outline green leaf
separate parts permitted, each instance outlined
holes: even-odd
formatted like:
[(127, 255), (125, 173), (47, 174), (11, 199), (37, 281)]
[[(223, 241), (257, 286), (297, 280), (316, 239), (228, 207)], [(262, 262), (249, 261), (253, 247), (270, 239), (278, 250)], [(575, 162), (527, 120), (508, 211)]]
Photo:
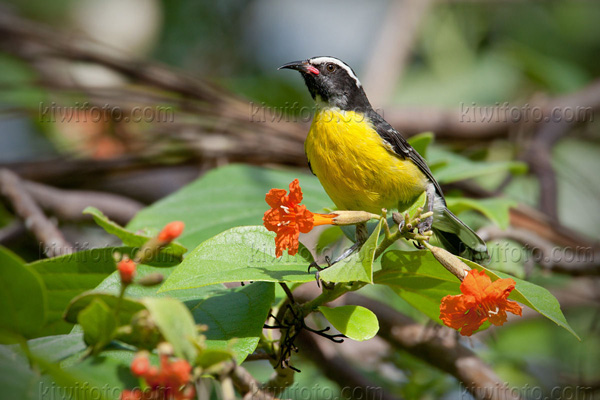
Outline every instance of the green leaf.
[[(137, 247), (141, 247), (150, 239), (156, 235), (141, 235), (130, 231), (122, 227), (116, 223), (110, 220), (99, 210), (93, 207), (87, 207), (82, 213), (92, 215), (96, 223), (104, 229), (108, 233), (117, 236), (126, 246)], [(173, 242), (161, 249), (161, 253), (169, 254), (179, 258), (188, 250), (177, 242)]]
[(332, 325), (340, 332), (353, 340), (364, 341), (373, 338), (377, 333), (379, 329), (379, 325), (376, 315), (371, 311), (364, 307), (353, 305), (346, 305), (332, 308), (320, 305), (319, 310)]
[(248, 226), (234, 228), (224, 232), (206, 241), (193, 250), (189, 254), (162, 285), (159, 292), (181, 289), (195, 288), (219, 283), (247, 281), (292, 282), (308, 282), (314, 280), (314, 276), (307, 273), (307, 267), (313, 259), (307, 249), (301, 246), (298, 254), (291, 256), (286, 254), (279, 258), (275, 258), (275, 234), (266, 230), (263, 226)]
[(413, 136), (408, 139), (408, 143), (424, 158), (427, 159), (427, 149), (429, 145), (433, 142), (434, 136), (433, 132), (424, 132)]
[(206, 324), (209, 328), (204, 334), (207, 339), (205, 343), (208, 350), (227, 350), (233, 352), (237, 363), (243, 362), (247, 356), (255, 350), (261, 336), (264, 323), (267, 318), (275, 295), (274, 284), (267, 282), (256, 282), (245, 286), (232, 289), (223, 289), (219, 292), (213, 293), (207, 297), (194, 300), (189, 300), (185, 302), (194, 317), (196, 323)]
[(45, 322), (46, 317), (47, 301), (46, 289), (38, 274), (30, 267), (22, 263), (21, 259), (5, 248), (0, 246), (0, 331), (6, 332), (27, 338), (32, 338), (38, 335)]
[(196, 365), (202, 368), (208, 368), (221, 362), (231, 359), (233, 355), (230, 351), (226, 350), (216, 349), (206, 349), (201, 351), (196, 360), (195, 365)]
[(84, 341), (92, 347), (93, 353), (97, 352), (110, 343), (114, 336), (117, 327), (117, 323), (115, 315), (105, 303), (100, 298), (95, 298), (90, 304), (77, 315), (77, 319), (84, 332)]
[(509, 299), (516, 301), (525, 305), (536, 311), (565, 329), (573, 335), (579, 340), (581, 340), (575, 331), (569, 325), (561, 310), (558, 300), (546, 289), (542, 287), (501, 272), (488, 269), (469, 260), (460, 258), (469, 266), (474, 269), (485, 271), (493, 281), (500, 278), (508, 278), (512, 279), (516, 282), (516, 286), (509, 296)]
[(303, 202), (313, 213), (332, 203), (325, 193), (316, 177), (294, 171), (283, 171), (245, 165), (229, 165), (209, 171), (201, 178), (178, 191), (139, 212), (127, 226), (128, 230), (135, 231), (146, 228), (159, 228), (174, 220), (181, 220), (187, 225), (179, 241), (186, 247), (193, 248), (202, 242), (230, 228), (245, 225), (261, 225), (264, 212), (269, 208), (265, 201), (265, 195), (272, 188), (282, 188), (288, 190), (289, 183), (298, 177), (303, 191)]
[(328, 268), (320, 273), (321, 279), (330, 282), (352, 282), (356, 281), (369, 283), (373, 283), (373, 267), (374, 255), (376, 250), (383, 221), (380, 221), (371, 235), (363, 245), (360, 250), (352, 255)]
[(113, 256), (114, 252), (128, 253), (125, 248), (112, 247), (106, 248), (93, 249), (48, 259), (40, 260), (28, 265), (38, 273), (45, 285), (48, 293), (48, 309), (46, 325), (43, 330), (43, 334), (48, 335), (67, 333), (72, 329), (72, 325), (64, 321), (62, 317), (70, 301), (75, 297), (86, 291), (94, 288), (104, 279), (116, 270), (116, 264)]
[(93, 291), (88, 291), (74, 298), (69, 304), (65, 312), (64, 319), (68, 322), (73, 323), (77, 323), (77, 318), (80, 312), (81, 312), (96, 299), (102, 300), (109, 308), (114, 310), (119, 302), (119, 311), (117, 319), (117, 326), (127, 325), (130, 321), (132, 316), (146, 307), (140, 302), (124, 297), (120, 302), (118, 296), (108, 293), (101, 293)]
[(510, 223), (510, 216), (509, 212), (511, 207), (515, 207), (518, 203), (510, 198), (499, 197), (483, 199), (474, 199), (462, 197), (446, 197), (446, 201), (448, 206), (453, 212), (457, 214), (469, 209), (472, 209), (480, 212), (496, 224), (502, 229), (507, 229)]
[(198, 332), (193, 317), (183, 303), (176, 299), (170, 298), (145, 298), (142, 301), (151, 314), (152, 318), (165, 339), (173, 346), (175, 355), (180, 358), (184, 358), (189, 361), (193, 362), (197, 355), (197, 350), (194, 344), (198, 336)]
[(419, 251), (410, 251), (392, 250), (384, 253), (381, 260), (382, 269), (373, 274), (375, 283), (387, 285), (404, 300), (436, 322), (441, 323), (439, 317), (441, 300), (444, 296), (460, 294), (460, 281), (443, 267), (433, 256), (430, 251), (425, 250)]
[[(135, 355), (134, 351), (122, 350), (105, 350), (97, 355), (93, 355), (75, 363), (69, 365), (64, 368), (65, 373), (73, 374), (79, 377), (78, 387), (85, 385), (91, 388), (91, 393), (94, 394), (99, 392), (104, 394), (108, 399), (115, 400), (121, 399), (119, 395), (123, 389), (130, 388), (139, 387), (140, 383), (138, 378), (134, 377), (130, 371), (130, 365)], [(153, 365), (158, 365), (158, 357), (151, 353), (149, 357)], [(94, 397), (89, 397), (90, 400), (94, 400)]]
[(28, 345), (31, 352), (37, 356), (46, 360), (49, 362), (57, 362), (67, 358), (86, 349), (86, 347), (82, 333), (73, 333), (66, 335), (61, 335), (49, 336), (33, 339), (28, 341)]
[[(90, 400), (117, 399), (118, 393), (109, 391), (107, 385), (108, 381), (97, 379), (106, 369), (96, 361), (94, 370), (83, 370), (79, 366), (63, 369), (58, 364), (52, 363), (35, 353), (31, 354), (31, 361), (36, 367), (32, 370), (29, 360), (13, 346), (0, 346), (0, 384), (2, 388), (2, 398), (11, 399), (28, 400), (51, 399), (81, 399)], [(120, 374), (123, 372), (115, 368), (114, 372)], [(88, 361), (96, 357), (88, 357), (84, 363)]]
[(432, 148), (430, 155), (430, 165), (444, 162), (444, 166), (435, 169), (434, 174), (437, 181), (444, 184), (478, 177), (501, 172), (510, 172), (516, 174), (521, 174), (527, 172), (527, 166), (524, 162), (512, 161), (476, 162), (457, 154), (438, 148)]

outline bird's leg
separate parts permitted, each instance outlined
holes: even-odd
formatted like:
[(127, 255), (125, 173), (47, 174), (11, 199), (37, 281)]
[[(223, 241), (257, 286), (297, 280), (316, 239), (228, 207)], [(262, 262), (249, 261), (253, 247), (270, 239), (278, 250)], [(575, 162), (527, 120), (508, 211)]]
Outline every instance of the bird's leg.
[[(435, 198), (435, 188), (433, 184), (429, 184), (426, 190), (426, 209), (429, 214), (429, 212), (433, 213), (434, 204)], [(423, 220), (417, 225), (418, 231), (421, 234), (430, 230), (432, 226), (433, 222), (433, 214), (427, 217)]]
[(317, 278), (319, 272), (345, 259), (353, 254), (361, 248), (368, 238), (368, 232), (367, 228), (366, 223), (360, 223), (356, 225), (356, 241), (351, 247), (346, 250), (339, 256), (332, 261), (329, 257), (324, 257), (328, 265), (327, 267), (323, 267), (319, 266), (316, 262), (311, 263), (308, 268), (309, 273), (311, 268), (317, 269)]

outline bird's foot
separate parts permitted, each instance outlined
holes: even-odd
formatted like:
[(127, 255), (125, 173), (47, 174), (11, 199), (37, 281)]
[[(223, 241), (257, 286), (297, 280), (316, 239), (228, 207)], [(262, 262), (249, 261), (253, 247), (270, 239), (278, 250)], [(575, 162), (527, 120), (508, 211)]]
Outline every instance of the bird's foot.
[[(430, 215), (425, 218), (421, 220), (421, 221), (417, 226), (419, 234), (423, 234), (428, 231), (430, 231), (433, 223), (433, 215)], [(423, 214), (425, 215), (429, 214), (428, 212), (427, 214)]]
[[(330, 267), (338, 261), (336, 259), (332, 262), (329, 256), (325, 256), (325, 261), (327, 264), (326, 268), (321, 266), (315, 261), (313, 261), (308, 267), (308, 268), (307, 272), (310, 273), (311, 269), (314, 268), (316, 269), (315, 275), (315, 279), (317, 283), (318, 287), (320, 287), (320, 283), (321, 281), (320, 276), (320, 272)], [(325, 287), (325, 282), (324, 285)]]

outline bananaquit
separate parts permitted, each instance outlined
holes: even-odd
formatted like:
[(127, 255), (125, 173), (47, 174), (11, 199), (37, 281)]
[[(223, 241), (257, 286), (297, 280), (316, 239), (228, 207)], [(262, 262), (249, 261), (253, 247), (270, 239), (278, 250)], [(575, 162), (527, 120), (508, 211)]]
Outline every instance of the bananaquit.
[[(447, 250), (475, 261), (488, 259), (486, 244), (477, 234), (448, 210), (442, 191), (423, 157), (412, 148), (401, 134), (374, 111), (357, 76), (347, 64), (334, 57), (316, 57), (307, 60), (288, 63), (280, 67), (299, 71), (316, 105), (316, 111), (305, 144), (305, 150), (311, 170), (318, 178), (329, 196), (340, 210), (362, 210), (380, 215), (382, 208), (405, 210), (425, 191), (427, 200), (426, 209), (433, 212), (433, 216), (423, 221), (418, 228), (420, 232), (432, 230), (438, 239)], [(356, 243), (335, 261), (342, 259), (361, 247), (367, 237), (365, 225), (357, 225)]]

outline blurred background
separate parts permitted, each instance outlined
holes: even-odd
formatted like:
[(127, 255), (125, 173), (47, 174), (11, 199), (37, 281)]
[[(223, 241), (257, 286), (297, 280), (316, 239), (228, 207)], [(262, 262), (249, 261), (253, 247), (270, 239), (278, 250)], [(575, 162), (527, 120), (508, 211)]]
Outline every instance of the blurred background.
[[(299, 76), (276, 68), (289, 61), (324, 55), (339, 57), (354, 68), (375, 108), (406, 137), (432, 131), (435, 139), (427, 154), (430, 162), (449, 160), (464, 169), (464, 178), (444, 183), (444, 191), (481, 199), (511, 199), (509, 227), (483, 226), (480, 213), (469, 211), (460, 216), (474, 225), (504, 257), (493, 258), (493, 267), (548, 287), (561, 303), (567, 319), (584, 340), (580, 342), (549, 321), (531, 316), (466, 342), (505, 382), (518, 387), (535, 387), (553, 398), (600, 398), (599, 299), (600, 249), (600, 1), (356, 1), (225, 0), (221, 2), (148, 0), (4, 0), (0, 2), (0, 168), (13, 172), (0, 179), (4, 203), (0, 207), (0, 242), (28, 260), (53, 255), (38, 245), (17, 206), (20, 200), (9, 193), (16, 179), (60, 231), (59, 245), (100, 246), (107, 241), (80, 213), (88, 205), (95, 205), (123, 225), (143, 206), (154, 202), (218, 166), (238, 162), (308, 170), (302, 145), (310, 122), (312, 101)], [(391, 398), (468, 398), (456, 378), (400, 348), (393, 352), (383, 341), (375, 339), (360, 345), (350, 343), (326, 348), (372, 385), (384, 388)], [(323, 365), (301, 348), (297, 385), (341, 389), (345, 382), (322, 370)], [(270, 370), (259, 362), (245, 364), (261, 380)], [(471, 161), (487, 172), (471, 175)], [(300, 391), (289, 391), (290, 398), (303, 398)], [(405, 303), (392, 304), (408, 313)], [(542, 398), (530, 391), (523, 398)]]

